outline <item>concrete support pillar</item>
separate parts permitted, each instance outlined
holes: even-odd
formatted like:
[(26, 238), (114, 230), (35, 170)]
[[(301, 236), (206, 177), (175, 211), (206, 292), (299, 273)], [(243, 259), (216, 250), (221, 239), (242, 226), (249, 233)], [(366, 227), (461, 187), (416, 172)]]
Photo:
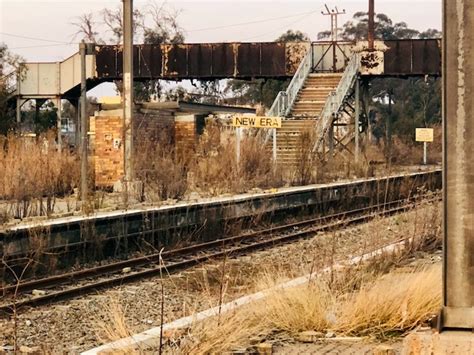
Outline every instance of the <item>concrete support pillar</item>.
[(461, 0), (451, 1), (443, 0), (444, 15), (443, 20), (443, 98), (444, 150), (443, 154), (444, 218), (444, 257), (443, 308), (441, 314), (441, 328), (474, 329), (474, 159), (474, 54), (474, 0)]
[(69, 99), (69, 101), (74, 108), (75, 109), (74, 114), (75, 114), (74, 121), (75, 130), (74, 135), (74, 145), (77, 152), (80, 152), (80, 138), (81, 140), (80, 131), (80, 121), (81, 117), (80, 114), (79, 99)]
[(80, 126), (81, 138), (81, 200), (83, 202), (87, 200), (88, 192), (88, 131), (87, 102), (86, 67), (86, 45), (83, 40), (79, 45), (79, 49), (81, 58), (81, 85), (80, 108), (80, 114), (81, 122)]
[(62, 101), (60, 97), (59, 96), (56, 100), (57, 116), (57, 141), (58, 149), (61, 153), (62, 147), (62, 136), (61, 132), (62, 124), (61, 119), (62, 121)]
[(134, 81), (133, 74), (133, 0), (123, 0), (123, 32), (124, 36), (123, 53), (123, 93), (124, 97), (123, 101), (124, 111), (124, 161), (125, 185), (126, 185), (133, 180), (133, 151), (132, 126), (133, 104), (133, 85)]

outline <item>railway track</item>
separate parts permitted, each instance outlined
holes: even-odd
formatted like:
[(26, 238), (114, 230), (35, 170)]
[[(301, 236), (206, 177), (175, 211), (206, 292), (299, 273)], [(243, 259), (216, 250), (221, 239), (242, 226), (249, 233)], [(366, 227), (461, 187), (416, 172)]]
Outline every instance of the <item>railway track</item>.
[[(22, 309), (48, 304), (75, 297), (101, 289), (118, 285), (163, 273), (171, 273), (214, 259), (225, 256), (234, 256), (313, 236), (318, 232), (332, 230), (367, 221), (377, 216), (387, 216), (408, 210), (417, 205), (411, 200), (399, 200), (325, 216), (273, 227), (172, 250), (67, 273), (39, 279), (35, 279), (3, 287), (0, 291), (8, 303), (0, 304), (0, 314), (5, 316)], [(34, 297), (29, 293), (34, 290), (41, 290), (46, 293)], [(428, 201), (439, 201), (439, 196), (431, 196)], [(124, 273), (124, 268), (130, 268), (130, 272)]]

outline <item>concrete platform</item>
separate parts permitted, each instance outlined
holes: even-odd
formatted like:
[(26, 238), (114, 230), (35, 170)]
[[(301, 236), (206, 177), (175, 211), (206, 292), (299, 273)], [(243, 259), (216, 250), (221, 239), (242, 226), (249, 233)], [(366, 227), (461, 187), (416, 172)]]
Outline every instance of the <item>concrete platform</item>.
[(434, 332), (429, 330), (427, 331), (419, 331), (409, 334), (405, 339), (403, 345), (402, 355), (443, 355), (447, 354), (458, 355), (474, 355), (474, 332), (464, 331), (446, 331), (442, 333)]

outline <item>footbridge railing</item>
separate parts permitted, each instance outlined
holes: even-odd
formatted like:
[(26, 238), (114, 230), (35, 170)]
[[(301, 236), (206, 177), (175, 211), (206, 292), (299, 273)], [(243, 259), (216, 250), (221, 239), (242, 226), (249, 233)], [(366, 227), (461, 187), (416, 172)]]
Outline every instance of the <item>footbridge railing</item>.
[(286, 91), (280, 91), (267, 114), (269, 116), (274, 117), (278, 117), (287, 116), (293, 105), (301, 88), (302, 88), (306, 79), (310, 73), (312, 69), (312, 65), (313, 49), (311, 45), (308, 51), (305, 56), (301, 62)]
[(349, 96), (351, 90), (354, 86), (360, 67), (360, 56), (356, 53), (354, 53), (346, 67), (342, 77), (336, 89), (329, 95), (321, 112), (320, 119), (317, 124), (317, 140), (313, 149), (313, 151), (317, 152), (321, 150), (325, 135), (327, 134), (334, 120), (342, 109), (345, 101)]

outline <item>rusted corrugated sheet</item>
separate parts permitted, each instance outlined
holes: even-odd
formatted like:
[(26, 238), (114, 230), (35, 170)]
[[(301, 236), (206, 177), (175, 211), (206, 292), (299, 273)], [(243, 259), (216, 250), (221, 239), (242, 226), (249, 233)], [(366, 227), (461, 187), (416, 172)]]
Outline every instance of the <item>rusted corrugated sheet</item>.
[(286, 47), (284, 43), (261, 43), (261, 59), (260, 63), (261, 67), (261, 76), (274, 76), (275, 74), (278, 76), (286, 76)]
[(217, 44), (212, 44), (212, 72), (210, 76), (212, 78), (225, 78), (236, 77), (235, 68), (235, 52), (238, 50), (239, 44), (215, 43)]
[[(161, 76), (162, 68), (162, 51), (160, 45), (140, 45), (139, 48), (138, 57), (135, 61), (135, 67), (139, 67), (139, 73), (135, 73), (135, 75), (140, 77), (144, 77), (148, 76), (152, 78), (157, 78)], [(154, 65), (150, 65), (151, 62)]]
[[(135, 46), (134, 52), (135, 74), (136, 79), (180, 79), (263, 78), (281, 78), (293, 76), (299, 64), (309, 49), (309, 43), (282, 43), (268, 42), (266, 43), (217, 43), (162, 45), (145, 45)], [(397, 40), (384, 42), (389, 49), (384, 53), (384, 75), (440, 75), (441, 69), (441, 54), (439, 40)], [(121, 46), (98, 46), (96, 58), (97, 64), (97, 71), (99, 79), (120, 79), (122, 70), (122, 53)]]
[[(236, 43), (153, 45), (143, 45), (135, 46), (134, 55), (134, 74), (137, 79), (151, 79), (155, 78), (172, 79), (178, 79), (193, 78), (200, 79), (270, 77), (286, 77), (295, 73), (288, 70), (286, 60), (285, 43)], [(97, 71), (99, 77), (117, 79), (121, 77), (122, 69), (122, 51), (121, 46), (98, 46), (97, 57)]]
[(259, 43), (241, 43), (238, 49), (237, 56), (237, 75), (245, 77), (253, 77), (260, 76), (261, 51), (261, 47)]
[(435, 39), (428, 39), (426, 40), (398, 40), (384, 41), (388, 48), (384, 54), (384, 74), (387, 75), (441, 75), (441, 56), (440, 41)]
[(213, 53), (211, 44), (194, 44), (188, 46), (188, 58), (193, 58), (196, 60), (188, 60), (188, 67), (187, 71), (190, 78), (197, 78), (212, 74), (212, 53)]

